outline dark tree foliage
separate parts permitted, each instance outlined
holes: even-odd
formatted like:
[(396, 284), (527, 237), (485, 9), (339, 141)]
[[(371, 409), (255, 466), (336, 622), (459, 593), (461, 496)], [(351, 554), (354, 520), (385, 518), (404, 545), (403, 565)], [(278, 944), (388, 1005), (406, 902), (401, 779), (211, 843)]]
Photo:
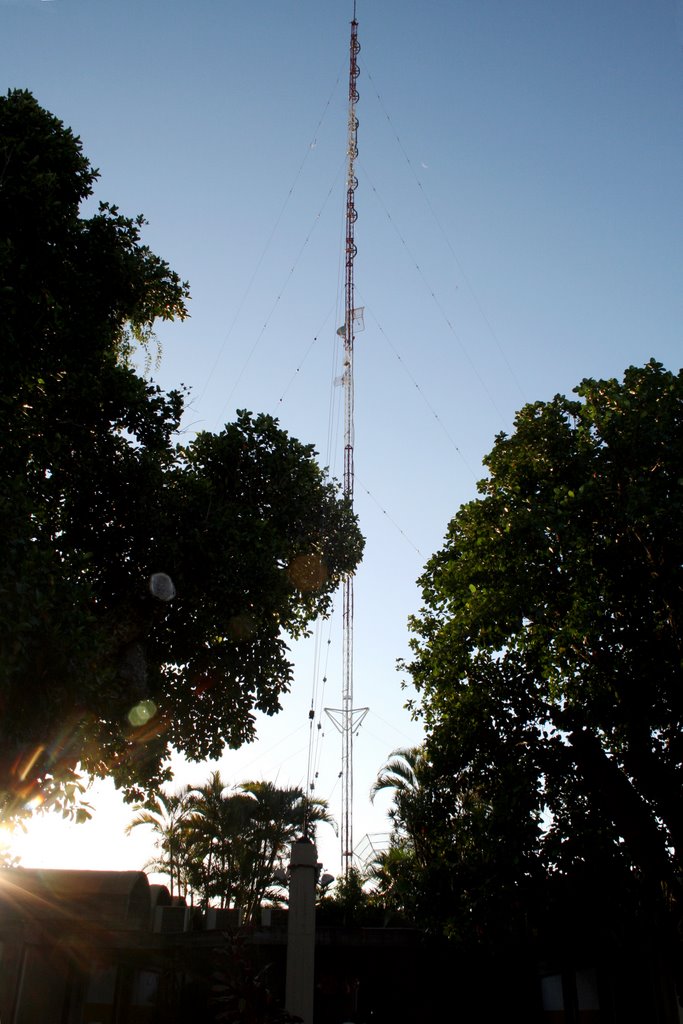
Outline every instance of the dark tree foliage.
[(302, 634), (313, 617), (326, 611), (340, 578), (358, 564), (363, 545), (354, 515), (316, 462), (314, 449), (289, 437), (271, 417), (243, 412), (219, 434), (202, 433), (186, 445), (174, 440), (184, 405), (180, 391), (164, 392), (134, 371), (129, 358), (133, 345), (150, 343), (154, 321), (186, 317), (187, 285), (141, 242), (142, 217), (132, 221), (105, 203), (90, 217), (81, 216), (81, 204), (91, 195), (97, 175), (83, 154), (79, 140), (27, 92), (15, 91), (0, 99), (0, 431), (0, 812), (14, 818), (44, 799), (62, 805), (75, 791), (77, 762), (90, 774), (110, 776), (139, 800), (169, 775), (163, 764), (170, 745), (194, 759), (218, 756), (226, 744), (235, 747), (253, 738), (253, 711), (275, 712), (292, 679), (286, 640)]
[(254, 950), (249, 950), (243, 936), (226, 933), (224, 946), (218, 949), (213, 955), (214, 967), (212, 981), (212, 994), (210, 1002), (216, 1010), (212, 1020), (226, 1024), (303, 1024), (302, 1018), (292, 1015), (281, 1005), (282, 1001), (273, 991), (271, 985), (271, 965), (267, 965), (259, 970), (254, 965)]
[(530, 910), (557, 899), (565, 907), (582, 903), (584, 935), (602, 912), (618, 930), (618, 918), (657, 919), (679, 905), (683, 856), (683, 371), (675, 376), (653, 361), (627, 370), (623, 380), (583, 380), (573, 400), (562, 396), (521, 409), (512, 436), (500, 435), (485, 462), (490, 475), (479, 484), (480, 497), (462, 507), (450, 524), (444, 546), (430, 561), (421, 580), (424, 607), (411, 621), (413, 660), (408, 669), (417, 688), (427, 735), (420, 807), (432, 854), (422, 874), (423, 912), (452, 931), (497, 929), (512, 936), (528, 927)]

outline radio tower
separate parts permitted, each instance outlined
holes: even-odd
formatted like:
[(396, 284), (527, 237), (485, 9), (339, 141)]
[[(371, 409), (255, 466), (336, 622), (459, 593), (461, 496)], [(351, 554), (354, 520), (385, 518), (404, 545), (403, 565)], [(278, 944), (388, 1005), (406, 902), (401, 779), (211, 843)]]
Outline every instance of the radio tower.
[[(357, 34), (356, 5), (354, 0), (353, 20), (351, 24), (349, 82), (345, 262), (345, 321), (336, 333), (343, 338), (344, 352), (342, 381), (344, 388), (344, 456), (343, 489), (345, 497), (353, 507), (354, 489), (354, 391), (353, 360), (355, 332), (363, 330), (363, 309), (354, 307), (354, 262), (357, 251), (354, 235), (357, 212), (355, 206), (355, 193), (358, 183), (355, 173), (355, 162), (358, 150), (357, 143), (358, 120), (355, 109), (359, 98), (357, 87), (359, 72), (357, 59), (360, 48)], [(341, 859), (343, 873), (347, 876), (353, 861), (353, 737), (367, 714), (368, 708), (353, 709), (353, 634), (354, 612), (353, 577), (350, 573), (343, 581), (343, 642), (342, 709), (325, 709), (328, 715), (342, 736), (342, 774)]]

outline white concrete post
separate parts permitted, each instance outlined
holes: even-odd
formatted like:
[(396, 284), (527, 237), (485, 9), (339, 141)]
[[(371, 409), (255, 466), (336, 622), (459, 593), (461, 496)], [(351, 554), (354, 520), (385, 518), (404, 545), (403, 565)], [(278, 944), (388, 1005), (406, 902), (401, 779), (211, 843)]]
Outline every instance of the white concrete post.
[(320, 866), (317, 862), (317, 853), (315, 845), (310, 839), (302, 838), (291, 845), (286, 988), (285, 1006), (290, 1014), (302, 1018), (305, 1024), (313, 1024), (315, 933), (315, 893), (317, 876)]

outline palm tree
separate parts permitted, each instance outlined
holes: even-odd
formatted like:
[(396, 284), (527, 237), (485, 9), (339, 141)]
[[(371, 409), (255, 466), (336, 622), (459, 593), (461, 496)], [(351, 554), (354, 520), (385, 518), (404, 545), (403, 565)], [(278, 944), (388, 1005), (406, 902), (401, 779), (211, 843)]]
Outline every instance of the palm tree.
[(414, 847), (419, 846), (419, 838), (420, 832), (417, 819), (422, 796), (421, 777), (425, 767), (425, 755), (422, 747), (416, 746), (407, 748), (398, 748), (392, 751), (387, 762), (382, 768), (370, 791), (370, 798), (373, 802), (378, 792), (385, 790), (393, 790), (393, 807), (388, 811), (396, 836), (409, 839)]
[(277, 862), (285, 854), (288, 847), (298, 836), (310, 832), (318, 822), (333, 823), (326, 801), (316, 798), (308, 798), (300, 787), (282, 788), (266, 781), (246, 781), (239, 786), (239, 790), (251, 799), (251, 820), (252, 828), (250, 839), (251, 860), (248, 872), (243, 879), (242, 906), (246, 917), (250, 919), (266, 897), (276, 898), (276, 893), (272, 889)]
[(192, 810), (190, 829), (192, 840), (192, 869), (194, 881), (205, 905), (217, 898), (222, 908), (239, 906), (242, 887), (241, 882), (250, 848), (249, 837), (251, 830), (251, 797), (232, 791), (219, 772), (214, 771), (205, 785), (193, 789), (190, 799)]
[(140, 825), (149, 825), (157, 835), (157, 847), (161, 855), (147, 866), (170, 874), (172, 895), (176, 891), (197, 893), (203, 906), (217, 900), (221, 908), (239, 908), (247, 920), (251, 919), (265, 898), (277, 899), (275, 872), (279, 860), (296, 837), (313, 829), (318, 822), (333, 822), (325, 800), (307, 798), (301, 788), (281, 788), (269, 782), (247, 781), (234, 788), (229, 786), (218, 771), (214, 771), (204, 786), (187, 787), (173, 795), (161, 793), (147, 805), (140, 807), (127, 832)]
[(393, 826), (388, 849), (377, 854), (369, 870), (369, 876), (374, 883), (373, 900), (388, 911), (407, 912), (411, 904), (416, 877), (427, 862), (425, 823), (425, 799), (422, 786), (426, 765), (424, 750), (419, 746), (393, 750), (370, 790), (371, 801), (380, 791), (391, 790), (393, 795), (393, 804), (388, 813)]
[(159, 851), (159, 856), (146, 866), (169, 875), (171, 897), (176, 893), (186, 895), (188, 887), (188, 879), (187, 875), (189, 838), (188, 823), (191, 812), (190, 787), (186, 786), (172, 794), (160, 792), (145, 804), (137, 807), (135, 816), (125, 829), (125, 834), (130, 834), (134, 828), (143, 825), (150, 826), (155, 836), (155, 845)]

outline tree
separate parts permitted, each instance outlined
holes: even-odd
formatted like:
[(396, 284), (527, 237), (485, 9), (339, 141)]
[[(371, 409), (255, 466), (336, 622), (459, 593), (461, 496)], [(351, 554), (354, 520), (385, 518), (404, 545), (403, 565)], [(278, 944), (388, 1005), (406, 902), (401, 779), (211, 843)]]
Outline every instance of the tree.
[(211, 975), (212, 1004), (217, 1008), (216, 1018), (225, 1024), (302, 1024), (301, 1018), (293, 1016), (284, 1009), (271, 989), (271, 963), (257, 970), (243, 935), (233, 933), (225, 935), (225, 942), (213, 951), (214, 966)]
[(644, 906), (655, 916), (680, 903), (680, 876), (683, 865), (683, 688), (683, 372), (675, 375), (654, 361), (626, 370), (623, 380), (583, 380), (573, 400), (560, 396), (522, 408), (511, 436), (499, 435), (485, 463), (490, 475), (478, 485), (480, 497), (462, 507), (450, 523), (444, 546), (428, 563), (421, 579), (424, 607), (411, 621), (413, 660), (407, 667), (418, 690), (427, 734), (424, 814), (435, 857), (427, 884), (433, 914), (455, 929), (478, 915), (479, 921), (522, 919), (539, 887), (547, 893), (548, 879), (580, 879), (604, 908), (606, 891), (639, 914)]
[(314, 449), (288, 436), (271, 417), (243, 412), (219, 434), (201, 433), (187, 445), (174, 440), (184, 406), (180, 391), (166, 393), (134, 371), (129, 358), (133, 346), (152, 344), (154, 322), (186, 316), (187, 285), (141, 242), (142, 218), (131, 220), (106, 203), (87, 218), (80, 205), (91, 196), (97, 175), (83, 154), (80, 141), (28, 93), (15, 91), (0, 99), (0, 290), (3, 359), (0, 368), (0, 555), (0, 697), (1, 701), (0, 812), (15, 820), (43, 801), (67, 804), (78, 785), (77, 765), (91, 775), (111, 775), (132, 801), (145, 798), (170, 777), (165, 758), (171, 745), (193, 759), (217, 757), (226, 745), (236, 747), (254, 737), (254, 710), (274, 714), (291, 680), (286, 638), (303, 635), (312, 618), (327, 611), (336, 585), (358, 563), (363, 545), (352, 510), (316, 463)]
[(189, 785), (172, 794), (167, 794), (161, 791), (151, 799), (148, 806), (138, 808), (135, 815), (124, 831), (129, 835), (133, 829), (140, 826), (150, 826), (155, 836), (155, 842), (160, 854), (148, 867), (168, 875), (170, 882), (170, 895), (187, 896), (189, 877), (188, 866), (189, 854), (188, 847), (189, 821), (192, 810)]
[(424, 795), (421, 784), (421, 776), (424, 769), (424, 752), (421, 746), (398, 748), (392, 751), (387, 762), (381, 769), (370, 791), (371, 802), (379, 792), (390, 791), (393, 802), (388, 812), (392, 827), (388, 847), (377, 852), (368, 867), (368, 877), (373, 882), (372, 896), (373, 902), (387, 910), (411, 917), (415, 879), (422, 867), (422, 858), (426, 851), (422, 828)]
[(201, 903), (206, 906), (217, 899), (220, 907), (240, 907), (244, 887), (243, 880), (248, 873), (251, 860), (249, 839), (252, 829), (252, 802), (249, 797), (232, 789), (218, 771), (213, 771), (205, 784), (194, 789), (192, 795), (193, 812), (188, 837), (188, 853), (189, 873), (195, 891), (199, 894)]
[(237, 788), (252, 799), (251, 819), (252, 827), (247, 841), (251, 855), (249, 869), (243, 880), (242, 907), (247, 919), (251, 918), (266, 897), (274, 898), (276, 894), (273, 889), (276, 868), (280, 860), (289, 852), (289, 848), (296, 838), (305, 833), (312, 834), (318, 822), (332, 824), (333, 820), (324, 799), (307, 797), (300, 787), (281, 788), (267, 781), (246, 781)]
[[(340, 922), (345, 926), (359, 926), (372, 920), (373, 915), (370, 896), (365, 887), (365, 873), (355, 866), (351, 865), (346, 873), (336, 879), (330, 900), (331, 906), (337, 910)], [(327, 917), (330, 918), (329, 907)]]
[(126, 831), (140, 825), (150, 825), (160, 837), (161, 858), (151, 866), (170, 875), (172, 889), (175, 876), (178, 890), (192, 891), (204, 906), (217, 902), (222, 907), (239, 909), (243, 919), (251, 920), (266, 899), (280, 899), (275, 872), (292, 842), (306, 830), (310, 832), (318, 822), (333, 822), (326, 803), (319, 799), (308, 800), (300, 788), (281, 788), (269, 782), (247, 781), (231, 788), (219, 771), (213, 771), (204, 785), (185, 789), (173, 796), (160, 795), (139, 809)]
[(372, 802), (378, 793), (387, 790), (392, 790), (393, 805), (389, 811), (389, 815), (396, 837), (407, 839), (413, 848), (420, 841), (414, 821), (415, 813), (421, 802), (421, 791), (420, 778), (423, 766), (424, 754), (421, 747), (415, 746), (408, 748), (396, 748), (389, 756), (389, 760), (382, 768), (370, 791), (370, 798)]

